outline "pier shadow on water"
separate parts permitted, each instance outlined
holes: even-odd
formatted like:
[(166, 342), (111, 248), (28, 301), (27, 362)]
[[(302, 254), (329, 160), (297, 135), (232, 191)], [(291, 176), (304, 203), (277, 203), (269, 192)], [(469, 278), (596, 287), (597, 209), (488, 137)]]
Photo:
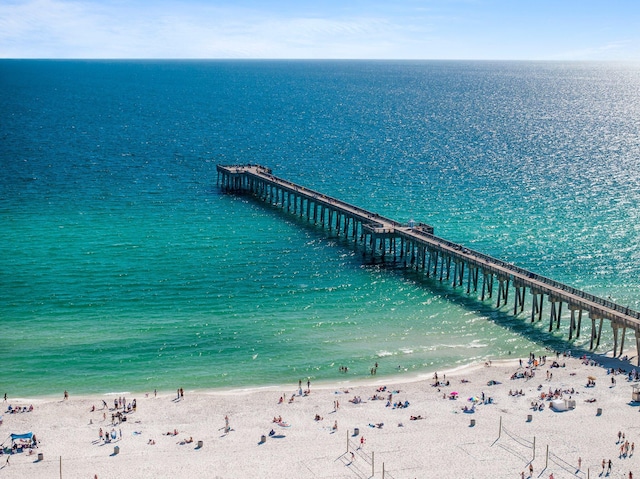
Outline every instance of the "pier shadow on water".
[[(466, 282), (462, 286), (454, 287), (451, 279), (440, 281), (439, 277), (427, 277), (424, 272), (411, 267), (410, 262), (392, 253), (388, 253), (383, 256), (378, 252), (374, 253), (357, 238), (344, 236), (342, 231), (339, 235), (335, 229), (329, 231), (319, 223), (316, 224), (305, 217), (285, 211), (280, 206), (266, 203), (250, 195), (241, 195), (242, 200), (258, 208), (277, 221), (283, 221), (306, 232), (315, 243), (323, 243), (325, 247), (336, 249), (336, 255), (343, 254), (341, 267), (352, 268), (354, 272), (364, 269), (377, 269), (394, 278), (399, 282), (407, 281), (454, 305), (479, 316), (533, 343), (541, 345), (551, 351), (571, 352), (573, 356), (587, 356), (610, 367), (629, 369), (632, 358), (623, 359), (606, 356), (613, 351), (609, 345), (609, 331), (604, 330), (598, 352), (590, 349), (590, 327), (586, 318), (580, 337), (568, 340), (568, 318), (562, 316), (560, 328), (549, 331), (549, 311), (545, 309), (540, 320), (531, 321), (531, 298), (526, 298), (523, 312), (513, 315), (513, 296), (507, 304), (496, 308), (496, 294), (491, 298), (481, 300), (479, 291), (466, 292), (467, 287)], [(514, 351), (514, 356), (523, 353)]]

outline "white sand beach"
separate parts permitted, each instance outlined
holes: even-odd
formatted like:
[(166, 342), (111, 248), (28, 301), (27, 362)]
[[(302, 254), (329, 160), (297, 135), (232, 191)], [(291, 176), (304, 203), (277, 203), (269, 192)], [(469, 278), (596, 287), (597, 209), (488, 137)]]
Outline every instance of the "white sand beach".
[[(3, 423), (0, 428), (4, 446), (11, 446), (10, 434), (33, 432), (40, 444), (36, 450), (0, 456), (0, 478), (151, 478), (155, 477), (266, 478), (276, 477), (355, 478), (512, 478), (529, 477), (529, 463), (533, 468), (533, 478), (629, 477), (629, 472), (640, 479), (640, 451), (635, 451), (636, 442), (640, 448), (640, 403), (632, 403), (632, 383), (625, 374), (609, 374), (605, 365), (633, 369), (630, 364), (595, 356), (603, 365), (586, 364), (581, 359), (552, 355), (535, 369), (535, 377), (511, 379), (514, 373), (527, 373), (527, 357), (511, 360), (471, 366), (447, 373), (438, 371), (438, 380), (450, 385), (434, 386), (434, 375), (418, 378), (372, 376), (364, 380), (331, 385), (310, 383), (310, 394), (300, 396), (297, 377), (291, 385), (241, 391), (185, 391), (181, 400), (176, 393), (135, 393), (90, 397), (63, 396), (35, 399), (10, 397), (3, 404)], [(128, 404), (136, 399), (136, 410), (125, 414), (127, 421), (112, 426), (114, 399), (124, 396)], [(540, 398), (551, 391), (562, 391), (562, 399), (575, 400), (575, 409), (559, 412), (552, 410), (548, 398)], [(8, 413), (7, 408), (34, 404), (32, 412)], [(117, 438), (108, 444), (98, 436), (100, 428), (107, 433), (115, 432)], [(629, 449), (621, 456), (619, 432), (623, 433)], [(544, 410), (532, 410), (532, 403), (544, 404)], [(595, 378), (595, 387), (587, 387), (588, 376)], [(473, 413), (462, 410), (474, 406), (470, 398), (477, 398)], [(273, 417), (282, 417), (283, 425), (274, 424)], [(408, 403), (407, 407), (392, 407), (397, 402)], [(229, 420), (229, 431), (225, 431), (225, 415)], [(602, 474), (602, 459), (608, 462)], [(457, 393), (457, 399), (450, 399), (452, 391)], [(562, 367), (550, 367), (555, 360)], [(305, 378), (301, 389), (308, 389)], [(390, 394), (392, 406), (386, 406)], [(360, 397), (361, 403), (349, 402)]]

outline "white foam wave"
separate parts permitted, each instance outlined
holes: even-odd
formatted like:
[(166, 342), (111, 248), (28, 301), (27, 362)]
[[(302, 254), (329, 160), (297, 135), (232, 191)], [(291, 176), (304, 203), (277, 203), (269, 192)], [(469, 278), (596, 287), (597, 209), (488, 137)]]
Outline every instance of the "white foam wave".
[(384, 351), (379, 351), (377, 354), (377, 356), (381, 358), (384, 357), (393, 356), (395, 353), (383, 350)]

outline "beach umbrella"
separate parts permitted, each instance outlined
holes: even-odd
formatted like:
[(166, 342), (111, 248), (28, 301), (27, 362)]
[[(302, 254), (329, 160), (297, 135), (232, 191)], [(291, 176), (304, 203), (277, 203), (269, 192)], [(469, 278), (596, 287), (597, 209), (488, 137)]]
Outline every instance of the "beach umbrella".
[(596, 379), (596, 377), (592, 376), (588, 376), (588, 379), (591, 380), (595, 381)]
[(454, 392), (456, 391), (452, 392), (451, 391), (450, 395), (455, 396), (459, 395), (458, 394), (458, 392)]

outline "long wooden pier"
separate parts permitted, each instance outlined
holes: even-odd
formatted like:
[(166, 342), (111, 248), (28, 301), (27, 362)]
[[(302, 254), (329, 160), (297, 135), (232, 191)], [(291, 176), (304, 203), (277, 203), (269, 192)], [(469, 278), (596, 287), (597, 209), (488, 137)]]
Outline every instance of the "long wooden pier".
[(595, 351), (599, 345), (604, 321), (608, 320), (613, 332), (613, 356), (622, 355), (627, 329), (634, 331), (637, 350), (640, 354), (640, 312), (593, 295), (460, 245), (434, 235), (433, 227), (422, 223), (404, 224), (274, 176), (269, 168), (258, 165), (217, 165), (218, 185), (225, 191), (250, 194), (261, 200), (280, 207), (354, 240), (362, 242), (373, 254), (392, 255), (406, 266), (422, 272), (427, 277), (449, 282), (455, 288), (466, 287), (466, 294), (477, 293), (482, 301), (495, 298), (495, 308), (501, 308), (508, 304), (510, 285), (513, 289), (513, 315), (523, 314), (527, 289), (531, 297), (531, 322), (542, 320), (544, 298), (549, 304), (549, 331), (560, 328), (563, 304), (570, 312), (568, 332), (569, 341), (580, 336), (583, 313), (587, 313), (591, 323), (590, 349)]

